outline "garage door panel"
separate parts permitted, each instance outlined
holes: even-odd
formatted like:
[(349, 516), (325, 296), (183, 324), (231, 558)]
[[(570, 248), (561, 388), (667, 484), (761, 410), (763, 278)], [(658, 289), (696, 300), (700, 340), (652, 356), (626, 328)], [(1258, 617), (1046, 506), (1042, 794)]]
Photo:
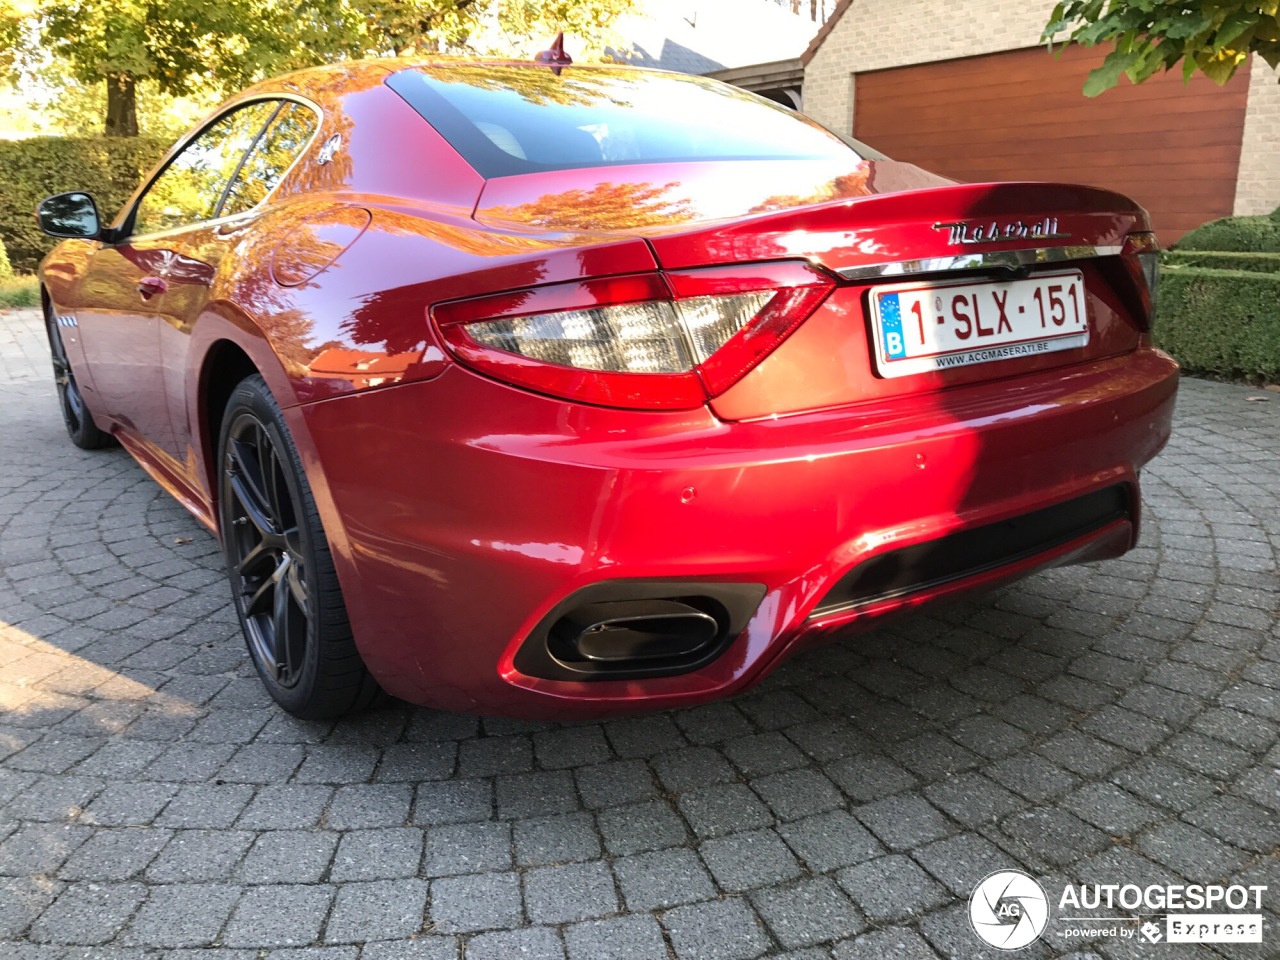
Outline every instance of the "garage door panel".
[(1071, 47), (1057, 60), (1040, 48), (858, 74), (855, 84), (855, 136), (890, 155), (960, 180), (1047, 180), (1089, 183), (1132, 195), (1150, 211), (1155, 226), (1166, 245), (1205, 220), (1229, 214), (1233, 207), (1248, 89), (1247, 69), (1221, 89), (1201, 76), (1184, 85), (1180, 74), (1156, 76), (1140, 87), (1127, 83), (1090, 100), (1080, 92), (1088, 71), (1101, 62), (1104, 52)]

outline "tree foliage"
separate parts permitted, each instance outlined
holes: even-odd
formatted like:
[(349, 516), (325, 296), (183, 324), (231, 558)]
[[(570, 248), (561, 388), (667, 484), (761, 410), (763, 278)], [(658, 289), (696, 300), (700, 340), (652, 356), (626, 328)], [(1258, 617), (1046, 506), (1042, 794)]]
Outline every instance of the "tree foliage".
[(1253, 52), (1273, 67), (1280, 66), (1280, 0), (1063, 0), (1055, 6), (1043, 38), (1051, 43), (1060, 34), (1070, 31), (1067, 40), (1087, 47), (1109, 42), (1115, 45), (1100, 67), (1091, 72), (1083, 88), (1086, 96), (1095, 96), (1115, 86), (1123, 74), (1138, 84), (1156, 73), (1182, 65), (1183, 78), (1188, 80), (1198, 70), (1220, 85), (1226, 83)]
[(173, 96), (232, 91), (264, 77), (295, 68), (356, 57), (451, 52), (524, 56), (544, 47), (557, 30), (568, 30), (576, 53), (601, 51), (612, 21), (632, 6), (635, 0), (423, 0), (179, 0), (0, 0), (0, 74), (29, 77), (43, 71), (83, 85), (104, 83), (107, 94), (106, 133), (122, 135), (137, 134), (136, 103), (140, 87)]

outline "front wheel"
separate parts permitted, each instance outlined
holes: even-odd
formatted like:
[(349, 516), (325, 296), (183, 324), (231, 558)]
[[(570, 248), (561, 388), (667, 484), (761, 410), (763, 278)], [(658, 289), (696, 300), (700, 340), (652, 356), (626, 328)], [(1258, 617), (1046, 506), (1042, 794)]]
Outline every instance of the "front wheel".
[(254, 375), (237, 385), (225, 409), (219, 443), (219, 510), (223, 547), (236, 608), (255, 668), (271, 696), (287, 711), (303, 719), (328, 719), (366, 707), (380, 692), (357, 652), (324, 531), (298, 455), (279, 408), (262, 378)]
[(116, 442), (112, 436), (98, 428), (82, 397), (66, 352), (60, 328), (50, 302), (46, 299), (44, 303), (44, 317), (51, 355), (53, 371), (59, 404), (68, 435), (74, 445), (82, 449), (91, 450), (111, 446)]

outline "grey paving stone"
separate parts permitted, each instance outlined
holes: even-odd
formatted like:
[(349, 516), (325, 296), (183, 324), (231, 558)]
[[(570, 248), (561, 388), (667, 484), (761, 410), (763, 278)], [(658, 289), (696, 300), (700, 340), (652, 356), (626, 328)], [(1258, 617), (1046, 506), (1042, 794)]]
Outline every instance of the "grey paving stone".
[(538, 817), (578, 810), (579, 804), (571, 773), (567, 769), (497, 777), (496, 782), (497, 808), (499, 817), (506, 818)]
[(338, 843), (338, 835), (331, 831), (270, 831), (259, 834), (237, 870), (238, 879), (249, 884), (295, 883), (316, 883), (323, 879)]
[(54, 873), (79, 845), (86, 841), (93, 832), (90, 827), (59, 824), (30, 823), (22, 825), (0, 844), (0, 876), (15, 876), (19, 877)]
[(740, 784), (722, 784), (690, 791), (678, 797), (677, 802), (680, 811), (696, 835), (702, 838), (721, 836), (731, 832), (768, 826), (773, 823), (773, 815), (747, 786)]
[(912, 857), (956, 896), (966, 898), (970, 896), (976, 883), (991, 873), (1004, 869), (1017, 869), (1021, 866), (1015, 858), (983, 837), (970, 832), (925, 845), (912, 851)]
[(34, 942), (80, 945), (102, 944), (114, 938), (147, 896), (147, 888), (141, 883), (86, 883), (71, 884), (61, 892), (53, 903), (31, 926), (29, 936)]
[(766, 952), (771, 943), (759, 920), (745, 902), (735, 897), (686, 906), (667, 911), (662, 918), (678, 960), (752, 960)]
[(1248, 858), (1245, 854), (1188, 824), (1177, 822), (1160, 824), (1145, 833), (1137, 839), (1138, 848), (1149, 857), (1169, 867), (1188, 880), (1203, 882), (1206, 877), (1216, 879), (1226, 876), (1243, 866)]
[(758, 830), (732, 834), (723, 838), (704, 841), (699, 849), (699, 853), (720, 887), (726, 891), (738, 892), (787, 881), (801, 876), (803, 871), (795, 857), (776, 833), (771, 830)]
[(621, 858), (613, 862), (613, 870), (627, 906), (631, 911), (662, 909), (715, 897), (716, 891), (709, 875), (694, 852), (686, 849), (668, 849)]
[(868, 802), (913, 788), (917, 783), (916, 777), (895, 762), (877, 754), (862, 754), (840, 759), (825, 768), (828, 776), (855, 802)]
[(512, 850), (511, 829), (508, 824), (497, 822), (454, 824), (432, 828), (426, 832), (423, 875), (431, 877), (504, 870), (512, 866)]
[(1062, 805), (1082, 819), (1114, 836), (1126, 836), (1161, 818), (1164, 813), (1110, 783), (1091, 783), (1063, 798)]
[(608, 761), (612, 754), (601, 727), (593, 725), (585, 725), (538, 732), (533, 737), (535, 753), (539, 765), (545, 769), (556, 769), (581, 766)]
[(841, 891), (828, 878), (814, 878), (789, 886), (758, 891), (751, 896), (751, 901), (774, 935), (784, 947), (792, 949), (853, 936), (866, 929), (866, 923)]
[(412, 821), (417, 825), (428, 826), (451, 823), (486, 820), (492, 815), (492, 784), (486, 780), (450, 780), (452, 781), (422, 783), (417, 787)]
[(452, 776), (455, 768), (457, 747), (453, 742), (413, 743), (393, 744), (385, 748), (375, 776), (375, 781), (416, 783), (432, 780), (444, 780)]
[(600, 862), (535, 868), (524, 874), (525, 904), (529, 919), (535, 923), (562, 923), (602, 917), (615, 912), (619, 907), (612, 876), (606, 863)]
[(52, 822), (76, 819), (95, 796), (104, 789), (104, 781), (96, 777), (41, 775), (3, 806), (4, 818), (12, 821), (41, 822)]
[(154, 822), (159, 826), (189, 828), (224, 829), (232, 826), (253, 798), (254, 789), (251, 785), (229, 784), (187, 784), (182, 786)]
[(631, 916), (573, 924), (564, 931), (569, 960), (665, 960), (668, 956), (661, 929), (655, 919), (649, 916)]
[(106, 826), (124, 826), (143, 825), (151, 823), (177, 792), (177, 786), (165, 783), (125, 783), (109, 784), (87, 808), (82, 819), (86, 822)]
[(808, 761), (804, 754), (780, 732), (773, 731), (739, 738), (726, 742), (722, 748), (726, 757), (746, 776), (761, 776), (805, 766)]
[(365, 784), (361, 783), (338, 787), (329, 805), (325, 820), (325, 825), (334, 830), (345, 830), (405, 826), (410, 817), (410, 811), (413, 801), (413, 792), (410, 784), (392, 783)]
[(886, 848), (860, 823), (846, 811), (833, 811), (800, 821), (781, 825), (777, 830), (795, 852), (814, 872), (821, 873), (867, 860), (886, 852)]
[(600, 841), (590, 814), (578, 813), (558, 816), (517, 821), (514, 826), (514, 840), (517, 859), (520, 866), (537, 866), (593, 859), (600, 855)]
[(70, 880), (119, 881), (131, 879), (146, 867), (171, 838), (173, 831), (153, 828), (122, 828), (96, 831), (85, 844), (79, 847), (58, 873), (62, 878)]
[(511, 960), (515, 958), (522, 960), (565, 960), (564, 945), (555, 929), (547, 927), (533, 927), (521, 929), (480, 934), (473, 937), (466, 943), (465, 960)]
[(1017, 839), (1046, 862), (1056, 867), (1063, 867), (1082, 857), (1103, 850), (1110, 842), (1108, 835), (1084, 822), (1074, 815), (1056, 807), (1038, 807), (1015, 813), (1004, 820), (1001, 826), (1006, 835)]
[(603, 838), (606, 849), (612, 854), (620, 856), (679, 845), (686, 841), (687, 831), (681, 818), (663, 801), (647, 803), (604, 810), (597, 815), (597, 824)]
[(501, 774), (510, 774), (527, 772), (533, 770), (533, 749), (531, 740), (526, 736), (505, 736), (501, 737), (487, 737), (464, 741), (458, 745), (458, 775), (464, 777), (489, 777)]
[(174, 948), (206, 946), (214, 942), (242, 893), (241, 888), (231, 885), (192, 884), (188, 885), (159, 885), (151, 888), (149, 900), (140, 909), (124, 935), (124, 942), (133, 946)]
[(902, 927), (891, 927), (870, 932), (855, 939), (837, 944), (833, 950), (834, 960), (938, 960), (939, 954), (914, 930)]
[(908, 857), (896, 854), (840, 870), (837, 879), (839, 884), (866, 916), (875, 922), (908, 921), (951, 900), (947, 891), (937, 883)]
[(972, 828), (998, 820), (1009, 813), (1027, 806), (1027, 802), (978, 772), (966, 772), (925, 786), (923, 791), (926, 798), (943, 812), (967, 827)]
[(423, 846), (423, 831), (416, 828), (389, 828), (382, 829), (349, 831), (343, 834), (330, 867), (330, 879), (334, 882), (404, 878), (418, 876)]
[(429, 915), (435, 929), (445, 933), (461, 933), (515, 927), (523, 922), (521, 901), (520, 876), (513, 872), (500, 872), (437, 879), (431, 882)]
[(222, 940), (225, 945), (233, 947), (278, 947), (307, 945), (316, 940), (330, 908), (334, 893), (333, 888), (325, 885), (276, 885), (248, 887), (223, 931)]
[(687, 743), (679, 729), (669, 717), (660, 715), (618, 719), (604, 725), (604, 732), (615, 752), (621, 757), (647, 757), (678, 748)]
[(788, 771), (752, 780), (751, 787), (768, 805), (779, 820), (794, 820), (841, 807), (845, 801), (839, 790), (823, 775), (814, 770), (803, 769)]
[(330, 943), (363, 942), (372, 939), (388, 939), (415, 935), (422, 929), (428, 886), (426, 881), (411, 879), (349, 882), (339, 888), (325, 931), (325, 940)]
[(857, 808), (853, 811), (856, 817), (884, 843), (893, 850), (906, 850), (953, 833), (954, 829), (942, 814), (923, 799), (911, 795), (884, 799)]
[(238, 863), (255, 839), (255, 835), (246, 831), (220, 831), (186, 830), (175, 832), (168, 844), (147, 868), (145, 875), (149, 881), (161, 883), (189, 883), (230, 879)]
[(641, 760), (623, 760), (584, 767), (575, 770), (574, 775), (579, 794), (587, 807), (595, 809), (611, 807), (648, 800), (656, 796), (657, 791), (651, 772)]
[(653, 758), (651, 764), (662, 785), (670, 792), (679, 792), (693, 790), (714, 784), (727, 783), (734, 779), (734, 770), (719, 752), (709, 747), (700, 746), (673, 750)]
[(60, 890), (58, 885), (26, 877), (14, 878), (0, 878), (0, 940), (12, 940), (18, 938), (26, 929), (52, 902)]
[(461, 948), (457, 937), (434, 934), (429, 937), (421, 937), (415, 940), (381, 941), (366, 943), (361, 952), (361, 960), (457, 960)]
[(267, 785), (259, 789), (235, 825), (241, 828), (254, 830), (273, 829), (300, 829), (317, 825), (333, 793), (332, 787), (317, 785), (289, 784)]
[(288, 780), (304, 759), (303, 747), (296, 745), (262, 744), (249, 744), (242, 747), (219, 772), (219, 778), (226, 782), (270, 785), (283, 783)]

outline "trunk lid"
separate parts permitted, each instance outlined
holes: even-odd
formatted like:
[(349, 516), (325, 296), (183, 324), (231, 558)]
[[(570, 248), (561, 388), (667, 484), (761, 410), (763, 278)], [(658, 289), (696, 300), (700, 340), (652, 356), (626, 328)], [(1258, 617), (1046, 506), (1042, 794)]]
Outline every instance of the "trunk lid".
[[(481, 222), (527, 230), (569, 230), (645, 237), (665, 271), (778, 260), (808, 260), (840, 278), (840, 283), (818, 310), (749, 373), (710, 403), (718, 416), (728, 420), (757, 419), (1025, 375), (1132, 351), (1140, 344), (1147, 320), (1134, 277), (1119, 255), (1128, 235), (1150, 229), (1147, 215), (1135, 202), (1109, 191), (1077, 185), (1029, 183), (959, 184), (894, 161), (869, 160), (843, 166), (809, 161), (672, 164), (561, 171), (494, 180), (485, 185), (475, 215)], [(891, 355), (918, 327), (920, 343), (906, 348), (960, 363), (942, 368), (940, 360)]]

